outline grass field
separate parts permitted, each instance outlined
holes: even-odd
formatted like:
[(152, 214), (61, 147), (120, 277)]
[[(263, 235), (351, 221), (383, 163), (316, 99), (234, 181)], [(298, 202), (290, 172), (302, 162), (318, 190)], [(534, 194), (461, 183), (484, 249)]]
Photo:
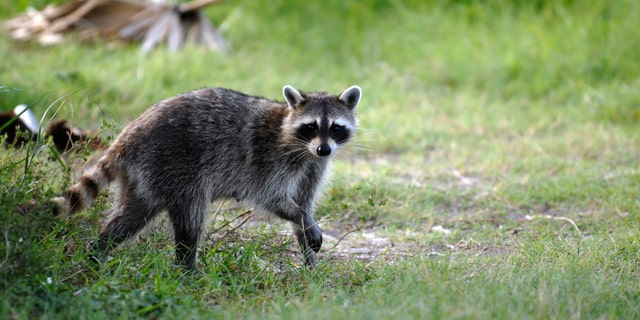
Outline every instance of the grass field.
[[(68, 118), (75, 126), (95, 130), (107, 141), (152, 103), (174, 94), (207, 86), (223, 86), (278, 99), (285, 83), (304, 90), (339, 92), (353, 83), (362, 86), (364, 96), (358, 109), (361, 126), (357, 140), (337, 161), (317, 214), (326, 237), (318, 270), (299, 269), (300, 258), (284, 224), (253, 219), (238, 229), (244, 211), (226, 209), (209, 225), (197, 274), (184, 273), (173, 266), (173, 249), (166, 222), (161, 220), (112, 254), (113, 258), (98, 267), (88, 262), (84, 246), (95, 237), (109, 204), (106, 195), (94, 208), (63, 222), (37, 211), (25, 216), (13, 214), (16, 205), (32, 199), (44, 201), (62, 191), (96, 155), (89, 152), (57, 160), (48, 147), (37, 144), (19, 150), (0, 148), (0, 318), (211, 318), (452, 319), (640, 319), (640, 34), (637, 30), (640, 2), (628, 0), (560, 1), (273, 1), (261, 4), (255, 1), (231, 0), (206, 11), (234, 48), (228, 53), (216, 53), (193, 47), (174, 54), (159, 49), (144, 57), (135, 45), (103, 43), (73, 43), (45, 48), (0, 37), (0, 112), (25, 102), (47, 122), (54, 116)], [(0, 0), (2, 20), (23, 11), (27, 1)]]

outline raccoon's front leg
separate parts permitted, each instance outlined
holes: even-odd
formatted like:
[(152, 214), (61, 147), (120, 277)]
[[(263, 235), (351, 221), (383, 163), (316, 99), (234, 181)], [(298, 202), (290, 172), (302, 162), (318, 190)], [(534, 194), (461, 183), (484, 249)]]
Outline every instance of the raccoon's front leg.
[(306, 169), (306, 173), (297, 185), (297, 189), (292, 195), (292, 200), (301, 208), (303, 213), (300, 219), (301, 223), (294, 225), (294, 230), (295, 234), (304, 256), (306, 265), (310, 265), (315, 267), (315, 253), (319, 252), (322, 242), (322, 232), (313, 217), (314, 203), (318, 189), (319, 182), (323, 176), (324, 171), (326, 167), (325, 163), (309, 165)]
[(269, 211), (274, 213), (280, 217), (293, 223), (294, 227), (294, 232), (303, 254), (306, 265), (315, 266), (315, 253), (319, 251), (323, 242), (322, 237), (322, 233), (319, 227), (309, 212), (299, 205), (291, 198), (287, 196), (283, 200), (270, 203), (266, 208)]
[(312, 216), (305, 212), (301, 221), (303, 222), (299, 225), (295, 223), (294, 227), (294, 231), (304, 257), (305, 265), (316, 267), (315, 253), (319, 252), (323, 241), (322, 238), (322, 232)]

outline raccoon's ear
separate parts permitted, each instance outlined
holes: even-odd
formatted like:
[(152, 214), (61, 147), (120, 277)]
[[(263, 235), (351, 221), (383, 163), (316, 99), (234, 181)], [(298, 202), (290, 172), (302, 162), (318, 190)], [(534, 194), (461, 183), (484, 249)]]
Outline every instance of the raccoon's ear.
[(297, 90), (289, 85), (285, 85), (283, 88), (283, 94), (289, 107), (293, 109), (294, 109), (298, 106), (303, 102), (305, 101), (305, 99), (301, 93)]
[(346, 89), (338, 98), (338, 99), (348, 105), (346, 106), (351, 110), (355, 109), (359, 102), (361, 97), (361, 88), (355, 85)]

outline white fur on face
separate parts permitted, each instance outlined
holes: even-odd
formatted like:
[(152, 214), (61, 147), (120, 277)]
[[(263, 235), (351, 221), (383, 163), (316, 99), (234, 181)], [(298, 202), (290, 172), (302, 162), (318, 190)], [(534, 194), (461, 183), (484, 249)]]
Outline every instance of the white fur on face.
[(334, 120), (333, 119), (332, 124), (343, 126), (349, 130), (351, 131), (355, 130), (358, 124), (356, 122), (355, 126), (352, 122), (341, 118), (338, 118)]
[(321, 118), (317, 117), (309, 116), (303, 116), (299, 118), (298, 118), (292, 126), (295, 128), (297, 128), (301, 126), (306, 124), (310, 124), (314, 123), (318, 125), (319, 126), (321, 122)]

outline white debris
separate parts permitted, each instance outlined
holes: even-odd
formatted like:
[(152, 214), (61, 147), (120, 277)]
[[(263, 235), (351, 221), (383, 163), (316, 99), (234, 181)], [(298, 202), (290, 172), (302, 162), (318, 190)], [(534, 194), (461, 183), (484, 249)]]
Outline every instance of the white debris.
[(451, 232), (451, 230), (445, 228), (440, 225), (437, 225), (431, 228), (432, 233), (433, 232), (442, 233), (446, 235), (450, 234)]

